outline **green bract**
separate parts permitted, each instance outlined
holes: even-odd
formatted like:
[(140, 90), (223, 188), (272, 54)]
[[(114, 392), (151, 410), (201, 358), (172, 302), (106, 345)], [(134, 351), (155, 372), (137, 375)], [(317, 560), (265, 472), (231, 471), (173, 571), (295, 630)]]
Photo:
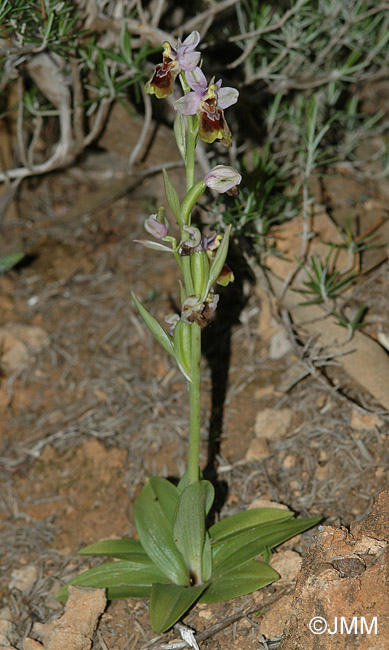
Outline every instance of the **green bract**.
[(175, 356), (178, 366), (188, 381), (191, 381), (191, 368), (192, 348), (191, 329), (191, 325), (180, 320), (176, 324), (173, 335)]
[(171, 182), (169, 177), (165, 169), (162, 169), (163, 173), (165, 190), (166, 197), (173, 214), (176, 218), (180, 224), (180, 216), (181, 210), (179, 198), (178, 194), (176, 190)]
[(231, 226), (228, 226), (220, 245), (216, 252), (216, 254), (211, 267), (209, 275), (208, 283), (203, 294), (202, 293), (202, 298), (204, 301), (211, 287), (216, 281), (225, 263), (228, 251), (229, 243), (229, 239), (231, 230)]
[(146, 310), (133, 292), (131, 292), (132, 297), (137, 308), (144, 322), (148, 328), (155, 338), (166, 351), (174, 356), (174, 350), (171, 339), (162, 327), (154, 317)]

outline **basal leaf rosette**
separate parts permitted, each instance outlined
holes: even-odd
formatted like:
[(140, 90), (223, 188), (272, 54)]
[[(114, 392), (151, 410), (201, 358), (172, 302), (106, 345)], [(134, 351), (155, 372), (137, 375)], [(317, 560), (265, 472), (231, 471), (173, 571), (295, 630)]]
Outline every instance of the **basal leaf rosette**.
[(164, 632), (177, 622), (196, 602), (212, 603), (231, 599), (259, 589), (278, 579), (278, 573), (266, 562), (257, 557), (267, 558), (271, 549), (297, 534), (318, 523), (318, 519), (294, 519), (294, 512), (268, 508), (259, 508), (238, 513), (220, 521), (206, 530), (205, 519), (212, 505), (214, 494), (212, 485), (203, 479), (189, 484), (183, 483), (181, 489), (163, 478), (154, 477), (147, 480), (134, 504), (134, 515), (139, 539), (102, 540), (83, 549), (79, 553), (85, 556), (105, 556), (114, 559), (77, 575), (57, 593), (57, 600), (66, 601), (68, 584), (74, 585), (105, 588), (108, 599), (139, 597), (150, 597), (150, 619), (154, 633)]

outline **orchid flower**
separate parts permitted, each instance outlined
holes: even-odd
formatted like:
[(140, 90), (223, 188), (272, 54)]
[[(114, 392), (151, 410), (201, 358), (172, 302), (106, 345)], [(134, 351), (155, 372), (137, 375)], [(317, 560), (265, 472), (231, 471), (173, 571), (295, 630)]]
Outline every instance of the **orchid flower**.
[(216, 285), (217, 284), (220, 286), (226, 287), (230, 283), (234, 282), (235, 278), (233, 272), (227, 264), (224, 264), (222, 269), (216, 281)]
[(232, 143), (230, 130), (225, 120), (223, 110), (236, 103), (239, 95), (238, 91), (231, 87), (221, 88), (222, 84), (221, 80), (215, 82), (213, 78), (208, 86), (204, 73), (197, 67), (192, 71), (188, 71), (185, 76), (187, 82), (192, 90), (174, 103), (174, 108), (183, 115), (193, 115), (197, 113), (199, 121), (199, 138), (207, 143), (211, 143), (218, 139), (226, 146), (231, 146)]
[(242, 176), (233, 167), (225, 165), (217, 165), (204, 176), (204, 181), (208, 187), (220, 193), (222, 193), (230, 191), (241, 182)]
[(204, 302), (201, 301), (198, 295), (189, 296), (182, 304), (181, 319), (184, 323), (190, 324), (194, 322), (203, 328), (213, 319), (219, 299), (219, 295), (214, 293), (212, 288)]
[(193, 71), (199, 63), (201, 52), (195, 51), (200, 39), (200, 35), (198, 31), (193, 31), (182, 43), (179, 39), (176, 49), (167, 40), (163, 44), (163, 63), (156, 66), (153, 76), (145, 85), (145, 89), (148, 94), (154, 94), (159, 99), (164, 98), (172, 93), (175, 79), (182, 69), (186, 72)]
[(182, 305), (181, 312), (181, 318), (185, 323), (189, 324), (195, 320), (196, 314), (200, 316), (204, 308), (204, 303), (200, 299), (200, 295), (191, 295), (185, 299)]
[(171, 313), (173, 314), (168, 314), (165, 318), (165, 322), (170, 325), (168, 332), (170, 336), (173, 336), (174, 329), (177, 323), (180, 319), (179, 315), (175, 313)]
[(184, 232), (188, 233), (189, 237), (182, 242), (182, 249), (190, 249), (191, 254), (192, 253), (197, 250), (198, 250), (201, 243), (202, 238), (199, 229), (194, 226), (190, 225), (185, 225), (181, 228)]
[(211, 251), (211, 255), (210, 259), (212, 259), (214, 255), (214, 251), (216, 251), (220, 244), (222, 237), (215, 232), (217, 231), (212, 231), (207, 235), (202, 236), (202, 247), (205, 252)]

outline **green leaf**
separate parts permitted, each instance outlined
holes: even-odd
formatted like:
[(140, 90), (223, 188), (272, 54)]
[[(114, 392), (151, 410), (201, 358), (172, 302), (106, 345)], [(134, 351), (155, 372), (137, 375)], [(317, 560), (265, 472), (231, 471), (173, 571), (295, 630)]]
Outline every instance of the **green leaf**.
[(173, 214), (176, 218), (179, 224), (180, 220), (181, 209), (179, 197), (177, 192), (169, 178), (168, 174), (164, 168), (163, 170), (163, 174), (165, 190), (166, 197)]
[(225, 233), (219, 247), (216, 252), (215, 257), (212, 263), (210, 268), (208, 284), (204, 293), (200, 300), (204, 301), (209, 292), (211, 287), (216, 281), (219, 276), (222, 269), (224, 265), (227, 255), (228, 251), (230, 234), (232, 226), (230, 223)]
[(214, 489), (212, 485), (209, 481), (202, 480), (191, 483), (182, 491), (178, 506), (173, 530), (173, 534), (176, 545), (184, 557), (192, 578), (196, 584), (204, 580), (202, 569), (202, 564), (203, 552), (205, 555), (207, 566), (206, 572), (209, 574), (209, 561), (210, 549), (204, 552), (204, 544), (210, 547), (209, 537), (204, 535), (206, 534), (205, 521), (206, 515), (212, 505), (214, 498)]
[(205, 538), (202, 556), (201, 562), (202, 570), (202, 577), (204, 582), (209, 581), (212, 575), (212, 548), (210, 538), (208, 531), (205, 531)]
[(77, 552), (79, 555), (92, 556), (104, 556), (141, 562), (148, 557), (139, 540), (129, 538), (127, 539), (113, 539), (103, 540), (83, 548)]
[(272, 549), (285, 541), (311, 527), (319, 522), (321, 518), (293, 519), (292, 520), (268, 524), (257, 526), (251, 529), (247, 529), (228, 538), (217, 542), (212, 546), (213, 560), (213, 576), (221, 576), (228, 572), (236, 569), (251, 559), (253, 559), (268, 549)]
[(237, 513), (222, 520), (213, 525), (209, 530), (211, 538), (215, 540), (219, 540), (241, 532), (246, 529), (269, 523), (293, 518), (295, 514), (291, 511), (278, 509), (279, 508), (256, 508)]
[(24, 257), (24, 253), (14, 253), (1, 258), (0, 256), (0, 274), (5, 272), (9, 270), (14, 266)]
[(174, 541), (173, 534), (173, 523), (179, 501), (180, 493), (174, 485), (165, 479), (158, 477), (148, 478), (134, 504), (134, 517), (137, 531), (142, 545), (147, 554), (153, 561), (156, 566), (173, 582), (179, 585), (189, 585), (189, 579), (185, 561)]
[(191, 587), (186, 587), (169, 584), (152, 584), (150, 603), (150, 620), (153, 631), (157, 634), (164, 632), (177, 622), (185, 613), (198, 599), (207, 587), (207, 583)]
[(166, 581), (166, 577), (163, 572), (154, 565), (149, 558), (147, 562), (141, 563), (122, 560), (107, 562), (86, 571), (73, 578), (68, 584), (62, 587), (56, 595), (56, 599), (62, 602), (66, 601), (68, 593), (67, 592), (68, 585), (85, 586), (99, 588), (105, 588), (107, 591), (107, 598), (112, 599), (132, 597), (148, 597), (151, 592), (151, 584), (157, 581), (162, 582)]
[(239, 571), (234, 570), (212, 580), (210, 585), (200, 598), (199, 601), (203, 603), (211, 603), (224, 601), (253, 592), (270, 584), (279, 578), (279, 574), (270, 566), (262, 562), (252, 560), (239, 567)]
[(174, 357), (175, 357), (174, 348), (171, 339), (166, 332), (155, 318), (146, 310), (133, 292), (131, 292), (132, 297), (140, 315), (142, 318), (145, 324), (154, 337), (166, 351)]

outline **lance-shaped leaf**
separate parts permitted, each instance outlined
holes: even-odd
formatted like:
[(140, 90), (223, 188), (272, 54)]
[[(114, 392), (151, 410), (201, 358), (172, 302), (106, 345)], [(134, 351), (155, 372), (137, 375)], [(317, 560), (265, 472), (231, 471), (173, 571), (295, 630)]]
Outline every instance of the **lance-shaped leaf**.
[(221, 576), (228, 572), (239, 568), (248, 561), (256, 557), (260, 554), (279, 545), (283, 542), (311, 527), (319, 522), (321, 518), (313, 518), (303, 519), (303, 518), (257, 526), (251, 529), (247, 529), (228, 538), (219, 541), (212, 545), (213, 561), (213, 576)]
[[(211, 507), (214, 499), (214, 488), (210, 482), (202, 480), (190, 483), (181, 493), (176, 515), (173, 531), (174, 541), (184, 557), (192, 579), (195, 580), (195, 584), (202, 583), (204, 579), (202, 567), (202, 560), (204, 555), (207, 564), (206, 568), (207, 578), (209, 578), (210, 544), (209, 535), (206, 536), (205, 518)], [(209, 548), (205, 552), (204, 550), (205, 543)]]
[(162, 582), (166, 581), (166, 577), (162, 571), (155, 566), (148, 557), (148, 560), (141, 563), (123, 560), (113, 561), (107, 562), (86, 571), (73, 578), (68, 584), (62, 587), (56, 595), (56, 599), (64, 603), (67, 598), (68, 585), (85, 586), (99, 588), (105, 588), (107, 591), (107, 598), (112, 599), (132, 597), (148, 597), (151, 592), (151, 585), (156, 581)]
[(254, 509), (242, 511), (221, 520), (212, 526), (209, 530), (211, 538), (215, 540), (219, 540), (244, 531), (246, 529), (261, 525), (278, 521), (283, 521), (294, 517), (294, 512), (287, 510), (283, 510), (276, 508), (254, 508)]
[(148, 557), (139, 540), (129, 538), (125, 539), (113, 539), (103, 540), (83, 548), (77, 552), (79, 555), (92, 556), (104, 556), (121, 559), (130, 560), (137, 562), (148, 561)]
[(179, 501), (180, 493), (174, 485), (165, 479), (157, 477), (148, 478), (134, 504), (134, 516), (136, 527), (142, 546), (157, 567), (173, 582), (179, 585), (189, 585), (189, 579), (185, 561), (183, 556), (175, 544), (173, 536), (173, 522)]
[(209, 274), (209, 278), (207, 286), (201, 298), (202, 302), (206, 299), (211, 287), (216, 281), (224, 265), (227, 256), (229, 244), (229, 239), (232, 226), (229, 225), (224, 235), (219, 247), (216, 252), (215, 257), (211, 265)]
[(253, 592), (270, 584), (279, 578), (279, 574), (270, 566), (262, 562), (252, 560), (239, 567), (239, 570), (234, 570), (213, 579), (210, 585), (198, 600), (203, 603), (211, 603), (224, 601)]
[(159, 323), (144, 307), (133, 292), (131, 292), (132, 297), (140, 315), (142, 318), (145, 324), (154, 337), (166, 351), (174, 357), (175, 357), (173, 344), (170, 338), (166, 332)]
[(163, 170), (163, 174), (165, 190), (166, 197), (170, 207), (179, 224), (182, 225), (180, 218), (181, 210), (179, 197), (177, 192), (169, 178), (168, 174), (164, 168)]
[(150, 606), (150, 620), (153, 631), (158, 634), (167, 630), (179, 620), (186, 612), (199, 598), (206, 588), (208, 584), (199, 585), (191, 587), (186, 587), (170, 584), (153, 584), (151, 589)]

